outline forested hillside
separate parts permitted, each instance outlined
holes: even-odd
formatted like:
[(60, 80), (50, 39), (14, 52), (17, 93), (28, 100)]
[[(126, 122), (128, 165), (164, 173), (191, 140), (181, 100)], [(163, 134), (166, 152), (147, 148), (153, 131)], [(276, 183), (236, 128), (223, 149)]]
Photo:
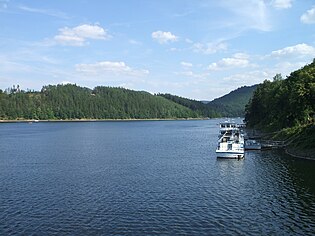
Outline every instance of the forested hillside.
[(5, 93), (0, 90), (0, 119), (93, 119), (137, 119), (160, 118), (195, 118), (200, 115), (188, 108), (164, 98), (160, 96), (155, 96), (145, 92), (139, 92), (121, 88), (97, 87), (92, 90), (74, 85), (69, 84), (67, 85), (54, 85), (44, 86), (40, 92), (25, 92), (14, 89), (9, 92)]
[(206, 104), (202, 102), (168, 94), (161, 94), (153, 95), (147, 92), (141, 91), (135, 91), (122, 88), (116, 88), (100, 86), (90, 89), (71, 84), (65, 85), (52, 85), (44, 86), (40, 92), (29, 92), (21, 91), (18, 86), (8, 89), (4, 92), (0, 90), (0, 119), (6, 120), (25, 119), (37, 119), (41, 120), (54, 119), (128, 119), (177, 118), (226, 117), (243, 116), (245, 104), (251, 95), (254, 87), (242, 87), (218, 99)]
[(208, 108), (215, 111), (224, 117), (244, 117), (245, 113), (245, 106), (246, 106), (253, 95), (254, 92), (257, 87), (257, 85), (252, 85), (254, 86), (244, 86), (232, 91), (228, 94), (216, 99), (215, 99), (207, 104), (206, 104)]
[(300, 69), (291, 73), (287, 79), (283, 79), (279, 74), (275, 76), (272, 82), (267, 80), (258, 86), (249, 104), (247, 105), (245, 119), (248, 126), (266, 131), (278, 131), (272, 133), (269, 138), (284, 141), (286, 147), (286, 151), (291, 154), (302, 157), (311, 158), (315, 158), (315, 97), (315, 59), (311, 64), (307, 65)]
[(249, 126), (272, 130), (280, 130), (278, 129), (293, 127), (299, 125), (305, 125), (310, 123), (314, 123), (315, 105), (315, 59), (312, 63), (290, 74), (287, 79), (282, 79), (281, 75), (276, 75), (273, 81), (266, 81), (258, 86), (250, 102), (246, 108), (246, 121)]
[(220, 117), (222, 116), (221, 113), (211, 108), (204, 103), (200, 101), (189, 99), (174, 95), (168, 94), (158, 94), (158, 96), (161, 96), (169, 100), (184, 106), (194, 111), (199, 115), (203, 117), (207, 117), (211, 118)]
[(214, 100), (210, 102), (206, 103), (199, 101), (189, 99), (169, 94), (159, 94), (157, 95), (162, 96), (172, 101), (187, 107), (196, 112), (200, 115), (206, 117), (240, 117), (244, 116), (245, 112), (245, 106), (249, 101), (253, 94), (257, 86), (256, 84), (252, 86), (245, 86), (237, 89), (233, 91), (228, 94)]

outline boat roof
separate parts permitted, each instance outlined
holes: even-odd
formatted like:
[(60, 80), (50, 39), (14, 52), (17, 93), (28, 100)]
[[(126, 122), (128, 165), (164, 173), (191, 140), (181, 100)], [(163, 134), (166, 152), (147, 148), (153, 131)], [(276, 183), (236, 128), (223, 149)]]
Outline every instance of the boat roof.
[(224, 121), (226, 122), (222, 122), (218, 123), (221, 125), (219, 126), (224, 125), (235, 125), (239, 127), (240, 126), (246, 125), (242, 123), (241, 124), (237, 123), (234, 121)]
[(235, 124), (237, 123), (232, 121), (232, 122), (225, 121), (227, 122), (220, 122), (220, 124)]
[(231, 129), (235, 130), (239, 130), (242, 127), (241, 124), (237, 124), (236, 122), (221, 122), (220, 125), (220, 130), (233, 130)]

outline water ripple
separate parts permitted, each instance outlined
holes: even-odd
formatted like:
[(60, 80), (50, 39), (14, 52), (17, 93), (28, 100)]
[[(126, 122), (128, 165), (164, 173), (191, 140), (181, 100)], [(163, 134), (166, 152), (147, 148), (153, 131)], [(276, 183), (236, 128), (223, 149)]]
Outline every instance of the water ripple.
[(48, 123), (29, 126), (10, 124), (0, 125), (1, 133), (7, 133), (7, 136), (0, 135), (0, 147), (3, 154), (0, 158), (0, 235), (106, 235), (110, 234), (127, 235), (150, 235), (155, 234), (176, 235), (312, 235), (315, 231), (315, 188), (314, 163), (298, 161), (278, 152), (248, 152), (244, 161), (217, 160), (214, 152), (216, 144), (217, 132), (216, 119), (207, 121), (128, 122), (82, 123)]

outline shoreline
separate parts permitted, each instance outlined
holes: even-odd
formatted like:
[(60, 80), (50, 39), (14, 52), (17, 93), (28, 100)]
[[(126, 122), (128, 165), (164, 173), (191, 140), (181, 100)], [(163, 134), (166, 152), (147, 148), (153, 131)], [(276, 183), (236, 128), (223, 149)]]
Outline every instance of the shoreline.
[[(66, 120), (61, 119), (57, 120), (54, 119), (50, 120), (51, 119), (45, 120), (27, 119), (5, 120), (0, 120), (0, 124), (3, 123), (30, 123), (51, 122), (114, 122), (143, 121), (181, 121), (202, 120), (208, 120), (212, 118), (208, 118), (204, 117), (206, 118), (163, 118), (165, 119), (160, 118), (138, 119), (64, 119)], [(297, 150), (296, 149), (292, 151), (292, 150), (289, 151), (290, 147), (286, 148), (284, 147), (283, 149), (286, 154), (296, 158), (307, 160), (315, 161), (315, 156), (310, 156), (304, 152), (304, 153)]]
[(50, 122), (97, 122), (116, 121), (163, 121), (172, 121), (197, 120), (207, 120), (211, 118), (149, 118), (147, 119), (50, 119), (46, 120), (26, 119), (6, 120), (0, 120), (0, 123), (31, 123)]
[[(291, 144), (292, 140), (290, 140), (287, 144), (283, 146), (278, 148), (282, 149), (286, 154), (292, 157), (300, 159), (315, 161), (315, 149), (313, 148), (303, 150), (295, 147)], [(290, 139), (293, 135), (294, 137), (295, 133), (288, 136), (289, 135), (282, 137), (276, 137), (279, 140), (275, 140), (275, 135), (275, 134), (279, 133), (279, 131), (270, 133), (266, 133), (260, 130), (254, 129), (249, 129), (250, 132), (254, 134), (258, 135), (258, 139), (264, 139), (264, 141), (271, 141), (269, 142), (278, 141), (284, 141)]]
[(292, 153), (292, 152), (287, 149), (289, 148), (284, 148), (284, 152), (289, 155), (295, 158), (297, 158), (307, 160), (315, 161), (315, 156), (308, 156), (302, 155), (304, 154), (300, 152), (296, 150), (295, 149), (295, 153)]

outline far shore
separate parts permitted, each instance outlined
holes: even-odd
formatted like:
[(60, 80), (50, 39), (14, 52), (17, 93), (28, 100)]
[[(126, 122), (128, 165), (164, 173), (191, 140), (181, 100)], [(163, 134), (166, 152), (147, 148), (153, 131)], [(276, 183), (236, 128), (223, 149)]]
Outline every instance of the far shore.
[(207, 120), (211, 118), (162, 118), (150, 118), (148, 119), (57, 119), (40, 120), (32, 119), (25, 119), (5, 120), (0, 120), (0, 123), (28, 123), (47, 122), (93, 122), (112, 121), (167, 121), (186, 120)]

